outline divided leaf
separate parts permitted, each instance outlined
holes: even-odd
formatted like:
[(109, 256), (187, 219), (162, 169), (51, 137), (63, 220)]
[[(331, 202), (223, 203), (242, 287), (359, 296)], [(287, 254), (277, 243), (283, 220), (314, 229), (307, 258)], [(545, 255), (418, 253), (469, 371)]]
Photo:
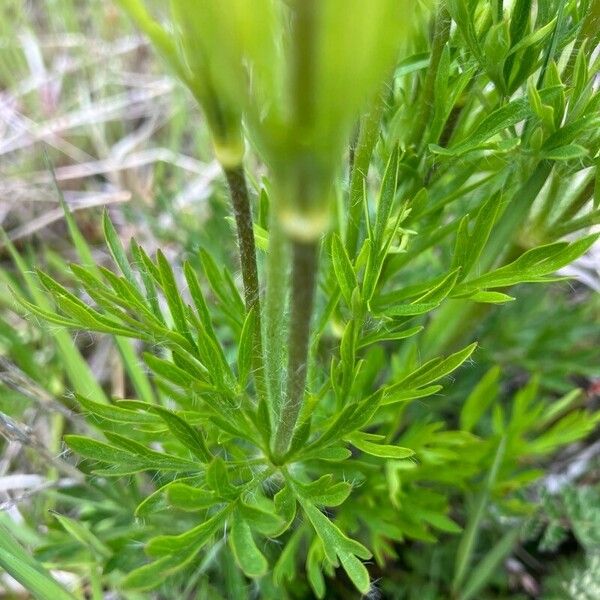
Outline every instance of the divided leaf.
[(359, 558), (365, 560), (371, 558), (371, 553), (361, 544), (349, 538), (317, 508), (299, 493), (298, 498), (307, 517), (322, 543), (326, 557), (333, 565), (338, 564), (338, 558), (349, 577), (357, 589), (363, 594), (369, 593), (370, 585), (370, 580), (368, 571)]
[(268, 562), (257, 546), (252, 534), (252, 531), (249, 524), (237, 510), (233, 515), (229, 540), (230, 545), (237, 562), (244, 573), (251, 578), (256, 578), (264, 576), (267, 572), (268, 568)]

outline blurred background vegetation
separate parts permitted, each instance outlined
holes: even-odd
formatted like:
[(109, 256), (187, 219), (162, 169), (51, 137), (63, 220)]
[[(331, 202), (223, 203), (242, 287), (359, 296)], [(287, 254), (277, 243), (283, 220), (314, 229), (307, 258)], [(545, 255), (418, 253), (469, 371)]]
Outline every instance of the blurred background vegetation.
[[(148, 46), (111, 2), (104, 0), (1, 0), (0, 5), (0, 225), (5, 232), (0, 251), (0, 525), (44, 561), (58, 579), (81, 586), (94, 600), (103, 597), (102, 586), (123, 567), (117, 555), (105, 570), (106, 579), (88, 566), (95, 562), (77, 552), (78, 545), (64, 537), (64, 526), (54, 516), (53, 509), (79, 503), (71, 488), (80, 475), (63, 452), (62, 434), (85, 428), (70, 395), (76, 381), (87, 381), (86, 392), (122, 397), (152, 393), (145, 376), (135, 365), (136, 347), (91, 334), (78, 334), (75, 345), (63, 330), (18, 315), (9, 287), (32, 296), (39, 292), (29, 273), (36, 265), (69, 283), (68, 263), (80, 258), (69, 234), (57, 187), (62, 193), (98, 265), (109, 259), (102, 240), (101, 211), (106, 206), (122, 240), (134, 236), (150, 255), (158, 246), (173, 260), (195, 257), (199, 247), (209, 248), (214, 257), (235, 269), (235, 247), (222, 241), (231, 235), (224, 185), (211, 151), (206, 128), (189, 95), (166, 74)], [(533, 380), (538, 395), (553, 400), (570, 393), (570, 406), (600, 408), (600, 248), (596, 247), (564, 272), (573, 278), (544, 286), (521, 286), (519, 301), (472, 316), (481, 348), (474, 363), (451, 385), (442, 401), (426, 406), (438, 417), (456, 425), (464, 400), (489, 369), (498, 368), (496, 405), (509, 411), (515, 392)], [(597, 432), (554, 457), (540, 483), (531, 491), (538, 509), (529, 516), (528, 541), (520, 545), (489, 583), (489, 597), (600, 599), (600, 437)], [(379, 588), (389, 598), (438, 598), (450, 578), (446, 565), (453, 564), (456, 543), (425, 544), (415, 541), (405, 545), (381, 576)], [(105, 529), (112, 546), (127, 542), (130, 512), (126, 486), (86, 498), (86, 510)], [(0, 593), (9, 598), (25, 595), (14, 580), (0, 572)], [(494, 531), (483, 531), (478, 545), (491, 545)], [(351, 597), (342, 581), (336, 597)]]

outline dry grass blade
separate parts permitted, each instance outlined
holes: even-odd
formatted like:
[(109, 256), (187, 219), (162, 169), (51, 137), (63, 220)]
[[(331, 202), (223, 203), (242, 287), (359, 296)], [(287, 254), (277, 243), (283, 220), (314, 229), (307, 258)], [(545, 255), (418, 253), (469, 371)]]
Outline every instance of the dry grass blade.
[[(8, 232), (8, 236), (11, 241), (15, 241), (28, 237), (51, 224), (64, 218), (64, 213), (62, 208), (56, 208), (39, 215), (39, 216)], [(131, 197), (131, 193), (126, 191), (84, 194), (84, 201), (70, 204), (72, 212), (74, 211), (128, 201)]]
[(77, 481), (84, 481), (83, 474), (70, 464), (57, 457), (53, 456), (43, 444), (36, 438), (34, 433), (28, 426), (18, 423), (13, 419), (0, 411), (0, 434), (11, 442), (15, 442), (23, 446), (28, 447), (34, 450), (38, 456), (48, 464), (54, 467), (60, 472)]

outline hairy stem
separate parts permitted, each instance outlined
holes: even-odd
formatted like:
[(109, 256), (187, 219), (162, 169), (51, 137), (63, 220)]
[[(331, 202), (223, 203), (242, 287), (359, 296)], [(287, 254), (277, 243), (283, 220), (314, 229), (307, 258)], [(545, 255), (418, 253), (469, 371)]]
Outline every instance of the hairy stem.
[(295, 240), (292, 244), (291, 305), (290, 326), (288, 344), (288, 356), (287, 385), (286, 396), (283, 402), (274, 441), (274, 453), (276, 458), (280, 459), (288, 450), (294, 433), (294, 429), (303, 403), (307, 370), (307, 362), (310, 333), (310, 325), (313, 308), (318, 266), (318, 242), (302, 243)]
[(266, 387), (264, 379), (264, 373), (260, 313), (259, 287), (255, 245), (253, 225), (249, 196), (243, 166), (241, 165), (231, 168), (224, 168), (234, 212), (237, 230), (239, 253), (242, 275), (246, 308), (247, 312), (254, 309), (256, 321), (256, 327), (253, 360), (253, 367), (256, 387), (259, 397), (264, 398), (266, 394)]
[(284, 393), (284, 374), (285, 360), (287, 352), (285, 343), (286, 323), (285, 315), (288, 292), (286, 276), (288, 268), (287, 246), (285, 239), (274, 210), (271, 210), (269, 230), (269, 244), (266, 271), (267, 283), (265, 301), (265, 321), (264, 325), (265, 341), (265, 366), (270, 405), (274, 422), (278, 422)]

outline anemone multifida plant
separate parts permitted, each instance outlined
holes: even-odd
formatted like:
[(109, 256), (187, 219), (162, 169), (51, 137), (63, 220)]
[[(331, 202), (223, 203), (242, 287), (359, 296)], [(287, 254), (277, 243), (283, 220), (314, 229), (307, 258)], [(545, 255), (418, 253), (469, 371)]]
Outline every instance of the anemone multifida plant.
[[(116, 271), (85, 262), (71, 267), (72, 290), (40, 270), (37, 275), (54, 302), (17, 297), (22, 307), (53, 326), (88, 330), (142, 341), (153, 391), (127, 399), (90, 398), (79, 388), (76, 402), (100, 437), (69, 435), (64, 439), (95, 487), (123, 489), (123, 504), (132, 507), (128, 542), (98, 541), (102, 527), (86, 529), (85, 540), (107, 571), (123, 571), (122, 589), (147, 590), (161, 587), (169, 597), (185, 597), (203, 587), (231, 598), (245, 595), (245, 577), (254, 581), (259, 597), (303, 596), (326, 596), (326, 576), (344, 573), (360, 593), (371, 588), (368, 560), (383, 568), (404, 540), (436, 541), (435, 532), (458, 533), (465, 524), (449, 594), (471, 598), (516, 542), (523, 499), (505, 505), (514, 520), (471, 579), (466, 577), (487, 505), (499, 496), (513, 493), (540, 475), (530, 464), (588, 433), (596, 421), (567, 396), (552, 411), (533, 383), (515, 399), (512, 413), (495, 407), (488, 426), (476, 427), (497, 395), (498, 370), (488, 373), (467, 400), (460, 417), (446, 424), (427, 415), (427, 405), (442, 403), (446, 377), (478, 357), (473, 333), (485, 312), (512, 300), (513, 285), (557, 280), (556, 272), (586, 252), (598, 237), (585, 232), (598, 221), (599, 96), (597, 92), (598, 1), (530, 1), (449, 0), (445, 2), (332, 0), (173, 0), (164, 26), (140, 0), (119, 1), (201, 106), (229, 190), (238, 250), (236, 267), (218, 265), (208, 249), (171, 264), (160, 250), (152, 258), (133, 240), (126, 248), (106, 214), (102, 225)], [(247, 183), (246, 156), (266, 174), (258, 187)], [(473, 512), (451, 503), (464, 490), (476, 492)], [(85, 244), (68, 214), (72, 233), (85, 256)]]

